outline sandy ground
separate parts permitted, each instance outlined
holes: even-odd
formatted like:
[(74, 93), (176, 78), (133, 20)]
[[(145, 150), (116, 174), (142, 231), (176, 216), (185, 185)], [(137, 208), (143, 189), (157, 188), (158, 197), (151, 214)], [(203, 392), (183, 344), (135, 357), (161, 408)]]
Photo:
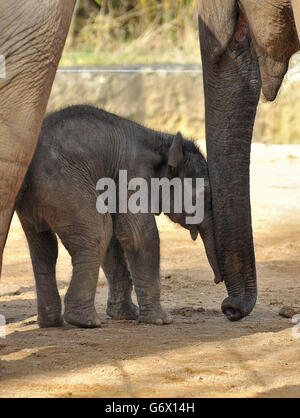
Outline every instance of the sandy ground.
[[(167, 311), (173, 313), (174, 323), (163, 327), (139, 324), (134, 321), (113, 321), (105, 315), (107, 288), (104, 276), (100, 275), (96, 299), (96, 304), (103, 321), (102, 329), (88, 330), (66, 326), (55, 329), (39, 329), (36, 322), (36, 303), (33, 276), (26, 242), (17, 219), (14, 217), (7, 245), (1, 286), (8, 285), (16, 293), (0, 297), (0, 314), (7, 316), (6, 339), (0, 339), (0, 397), (202, 397), (207, 396), (218, 397), (279, 397), (300, 396), (300, 340), (292, 336), (292, 319), (281, 318), (278, 314), (283, 305), (291, 306), (300, 312), (300, 187), (300, 146), (267, 146), (254, 144), (252, 156), (252, 203), (259, 289), (259, 300), (252, 314), (238, 323), (231, 323), (220, 313), (220, 305), (226, 293), (224, 284), (214, 285), (201, 241), (192, 242), (186, 230), (176, 228), (163, 217), (158, 219), (162, 245), (162, 301)], [(59, 290), (63, 296), (67, 288), (71, 271), (69, 256), (61, 246), (58, 267)]]

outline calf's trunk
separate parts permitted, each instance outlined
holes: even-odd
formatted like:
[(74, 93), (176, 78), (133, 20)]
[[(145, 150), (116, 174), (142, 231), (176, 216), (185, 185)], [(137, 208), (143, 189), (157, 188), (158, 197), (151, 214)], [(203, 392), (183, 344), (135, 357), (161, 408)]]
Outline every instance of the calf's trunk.
[(214, 235), (214, 229), (213, 222), (211, 217), (206, 217), (203, 221), (199, 226), (198, 229), (203, 242), (208, 260), (211, 267), (215, 276), (214, 280), (216, 284), (222, 281), (222, 278), (220, 272), (216, 255), (216, 251)]

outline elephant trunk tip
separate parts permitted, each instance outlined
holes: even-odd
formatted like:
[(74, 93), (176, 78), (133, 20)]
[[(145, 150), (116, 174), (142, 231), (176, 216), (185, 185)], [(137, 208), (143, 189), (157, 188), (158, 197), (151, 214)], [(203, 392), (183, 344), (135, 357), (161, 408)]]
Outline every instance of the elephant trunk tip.
[(229, 297), (224, 300), (222, 304), (222, 311), (229, 321), (237, 321), (248, 315), (253, 309), (255, 305), (256, 301), (256, 296), (254, 296), (247, 300), (237, 297)]
[(223, 282), (223, 278), (218, 274), (217, 274), (214, 279), (215, 284), (219, 284), (219, 283)]

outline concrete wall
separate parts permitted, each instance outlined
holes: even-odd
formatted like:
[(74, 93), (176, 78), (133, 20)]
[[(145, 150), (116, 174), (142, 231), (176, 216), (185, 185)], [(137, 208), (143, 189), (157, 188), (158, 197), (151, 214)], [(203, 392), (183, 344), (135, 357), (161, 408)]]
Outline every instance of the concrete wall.
[[(163, 71), (159, 72), (149, 72), (150, 67), (138, 72), (101, 72), (101, 68), (95, 72), (59, 72), (56, 78), (49, 104), (48, 111), (56, 110), (71, 104), (77, 104), (88, 103), (129, 118), (152, 128), (172, 132), (181, 130), (184, 135), (197, 139), (203, 139), (205, 135), (204, 122), (204, 102), (202, 80), (202, 75), (198, 67), (189, 66), (185, 67), (173, 66), (166, 69), (172, 71), (177, 70), (190, 71), (181, 73)], [(300, 143), (300, 126), (298, 117), (300, 109), (300, 78), (293, 76), (291, 81), (286, 81), (275, 103), (266, 103), (262, 99), (259, 107), (254, 135), (254, 141), (266, 143)]]

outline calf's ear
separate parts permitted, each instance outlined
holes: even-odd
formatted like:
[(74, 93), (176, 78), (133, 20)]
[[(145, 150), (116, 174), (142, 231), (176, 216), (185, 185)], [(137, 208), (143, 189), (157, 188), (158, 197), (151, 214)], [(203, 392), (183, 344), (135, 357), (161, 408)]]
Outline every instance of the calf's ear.
[(178, 132), (174, 138), (171, 146), (169, 150), (168, 159), (168, 173), (169, 177), (174, 177), (179, 174), (178, 173), (182, 163), (183, 159), (183, 138), (180, 132)]

